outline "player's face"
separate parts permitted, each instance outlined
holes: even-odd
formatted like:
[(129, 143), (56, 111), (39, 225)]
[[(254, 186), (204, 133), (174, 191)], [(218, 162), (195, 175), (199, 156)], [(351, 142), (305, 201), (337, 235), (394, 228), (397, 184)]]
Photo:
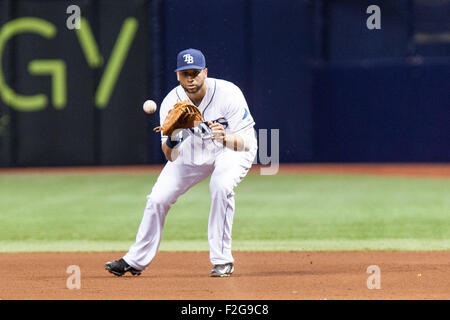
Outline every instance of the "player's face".
[(177, 73), (177, 78), (181, 85), (187, 93), (194, 94), (198, 93), (202, 89), (204, 85), (205, 80), (207, 76), (207, 70), (206, 68), (202, 70), (194, 69), (190, 69), (179, 71)]

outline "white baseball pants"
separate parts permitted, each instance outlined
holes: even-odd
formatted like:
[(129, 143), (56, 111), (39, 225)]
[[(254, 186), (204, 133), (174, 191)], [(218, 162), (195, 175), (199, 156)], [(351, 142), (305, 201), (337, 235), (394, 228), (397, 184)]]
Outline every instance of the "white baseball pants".
[(235, 208), (234, 189), (246, 175), (254, 160), (257, 148), (256, 143), (254, 148), (247, 152), (237, 152), (226, 149), (218, 155), (212, 163), (198, 165), (192, 164), (186, 164), (181, 161), (167, 162), (152, 189), (151, 194), (147, 196), (147, 202), (141, 223), (139, 227), (135, 242), (123, 258), (131, 266), (139, 270), (144, 270), (151, 262), (159, 249), (165, 218), (170, 208), (180, 196), (193, 186), (211, 175), (209, 186), (211, 199), (211, 203), (208, 226), (208, 238), (210, 250), (210, 260), (213, 265), (234, 262), (231, 251), (232, 233), (232, 227)]

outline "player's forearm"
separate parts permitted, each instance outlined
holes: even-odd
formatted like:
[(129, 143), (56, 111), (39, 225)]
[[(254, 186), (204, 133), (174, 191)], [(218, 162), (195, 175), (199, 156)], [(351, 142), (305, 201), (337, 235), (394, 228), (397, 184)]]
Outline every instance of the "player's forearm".
[(162, 142), (162, 150), (164, 154), (166, 159), (169, 161), (175, 161), (179, 154), (179, 150), (176, 148), (170, 148), (165, 141), (163, 144)]
[(245, 141), (242, 136), (241, 136), (237, 134), (227, 134), (224, 139), (223, 141), (223, 145), (232, 150), (237, 151), (249, 151), (249, 147), (250, 146), (246, 145)]
[(162, 144), (162, 150), (165, 156), (168, 161), (175, 161), (179, 154), (179, 150), (178, 149), (183, 141), (189, 136), (189, 131), (187, 130), (182, 130), (172, 137), (166, 138), (166, 139)]

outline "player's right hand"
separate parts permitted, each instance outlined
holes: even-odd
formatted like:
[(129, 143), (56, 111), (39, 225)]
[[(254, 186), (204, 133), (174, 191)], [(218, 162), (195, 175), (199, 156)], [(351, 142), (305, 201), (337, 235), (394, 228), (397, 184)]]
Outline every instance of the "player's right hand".
[(217, 122), (216, 123), (212, 123), (210, 120), (208, 123), (209, 128), (210, 127), (212, 135), (212, 140), (215, 140), (219, 142), (223, 142), (226, 136), (226, 134), (225, 129), (223, 125)]

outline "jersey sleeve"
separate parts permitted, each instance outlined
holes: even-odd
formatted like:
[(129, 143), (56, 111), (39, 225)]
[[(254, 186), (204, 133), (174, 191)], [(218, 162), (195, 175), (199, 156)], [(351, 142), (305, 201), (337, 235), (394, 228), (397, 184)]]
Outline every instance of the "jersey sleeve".
[(232, 95), (230, 95), (231, 99), (227, 109), (225, 113), (225, 117), (228, 122), (228, 128), (231, 133), (237, 133), (243, 130), (253, 127), (255, 123), (253, 118), (251, 114), (245, 98), (242, 92), (239, 88), (235, 86)]

